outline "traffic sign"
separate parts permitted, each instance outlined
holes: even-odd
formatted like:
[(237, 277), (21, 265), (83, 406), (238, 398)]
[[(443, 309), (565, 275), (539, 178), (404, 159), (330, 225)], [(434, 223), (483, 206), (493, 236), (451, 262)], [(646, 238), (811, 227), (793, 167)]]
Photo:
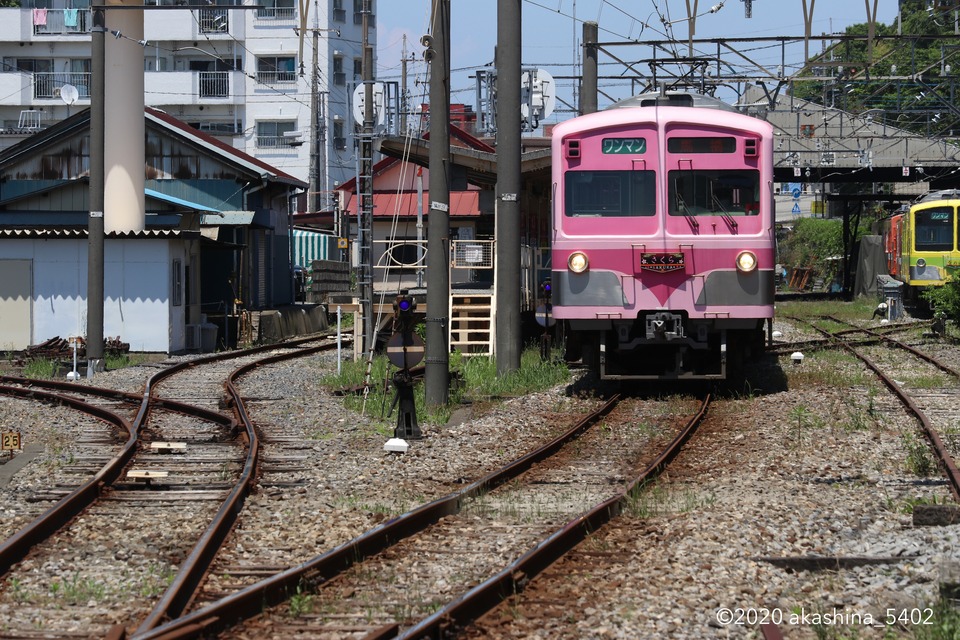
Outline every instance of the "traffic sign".
[(801, 189), (796, 187), (792, 189), (792, 195), (795, 200), (799, 199), (801, 194)]
[(799, 215), (801, 212), (800, 208), (798, 203), (794, 203), (792, 210), (792, 214)]

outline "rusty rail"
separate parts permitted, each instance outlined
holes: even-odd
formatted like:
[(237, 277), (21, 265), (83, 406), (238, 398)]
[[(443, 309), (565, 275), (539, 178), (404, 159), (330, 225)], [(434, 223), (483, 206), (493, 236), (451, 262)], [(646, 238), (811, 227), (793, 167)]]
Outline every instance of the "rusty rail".
[(464, 626), (523, 589), (528, 581), (540, 573), (591, 534), (619, 515), (630, 498), (646, 483), (657, 476), (673, 459), (694, 432), (706, 414), (711, 399), (709, 394), (704, 397), (700, 409), (654, 462), (649, 465), (623, 492), (601, 503), (585, 514), (569, 522), (520, 558), (497, 574), (413, 627), (397, 635), (390, 635), (390, 629), (382, 629), (375, 633), (377, 638), (446, 638), (450, 629)]
[[(891, 378), (882, 371), (868, 358), (859, 352), (851, 345), (839, 340), (831, 333), (811, 323), (808, 323), (812, 328), (835, 341), (839, 345), (859, 359), (878, 376), (883, 383), (897, 396), (904, 405), (917, 419), (921, 424), (923, 430), (946, 474), (949, 485), (954, 498), (960, 501), (960, 472), (938, 433), (922, 410), (906, 392)], [(875, 334), (882, 339), (898, 346), (910, 352), (916, 356), (959, 378), (960, 373), (928, 356), (920, 353), (911, 347), (888, 337)], [(860, 329), (865, 333), (874, 333), (868, 329)], [(839, 321), (834, 318), (829, 319)]]
[(394, 518), (320, 556), (247, 587), (202, 609), (145, 632), (138, 631), (133, 637), (137, 640), (160, 639), (168, 640), (206, 636), (220, 632), (242, 621), (257, 615), (266, 608), (283, 602), (306, 585), (316, 586), (334, 577), (362, 559), (376, 554), (405, 538), (417, 533), (446, 516), (459, 512), (464, 501), (482, 494), (514, 478), (555, 453), (566, 444), (575, 439), (612, 410), (620, 400), (619, 396), (614, 396), (602, 406), (552, 441), (454, 493)]
[(233, 526), (255, 481), (258, 468), (260, 444), (258, 434), (246, 411), (245, 406), (235, 384), (239, 378), (260, 366), (311, 355), (335, 348), (334, 343), (316, 347), (278, 354), (242, 366), (232, 372), (224, 385), (238, 423), (242, 425), (248, 442), (248, 451), (240, 477), (214, 518), (183, 563), (179, 572), (158, 603), (137, 629), (136, 634), (145, 633), (166, 621), (181, 616), (199, 589), (205, 575)]
[[(232, 427), (235, 422), (219, 413), (175, 401), (152, 398), (152, 387), (164, 379), (196, 364), (212, 362), (285, 347), (295, 347), (318, 339), (314, 336), (289, 341), (279, 345), (266, 345), (243, 351), (225, 352), (181, 363), (157, 372), (147, 380), (142, 394), (135, 394), (96, 386), (49, 380), (40, 380), (11, 376), (0, 376), (0, 394), (24, 398), (33, 398), (66, 405), (115, 425), (128, 433), (127, 441), (113, 458), (89, 480), (62, 498), (53, 506), (0, 544), (0, 576), (6, 574), (12, 566), (21, 561), (35, 545), (49, 538), (100, 497), (104, 489), (115, 483), (135, 454), (139, 445), (139, 433), (152, 405)], [(79, 394), (92, 395), (114, 400), (141, 404), (132, 423), (108, 410), (87, 403), (74, 397)]]
[[(64, 526), (101, 495), (104, 488), (116, 481), (136, 450), (137, 438), (134, 426), (120, 416), (106, 409), (89, 404), (76, 398), (31, 388), (16, 387), (4, 383), (0, 388), (0, 394), (15, 397), (43, 400), (62, 404), (105, 421), (129, 433), (127, 441), (119, 452), (90, 479), (0, 544), (0, 576), (6, 574), (12, 566), (24, 559), (34, 545), (46, 539)], [(17, 379), (4, 376), (3, 381), (11, 382)]]

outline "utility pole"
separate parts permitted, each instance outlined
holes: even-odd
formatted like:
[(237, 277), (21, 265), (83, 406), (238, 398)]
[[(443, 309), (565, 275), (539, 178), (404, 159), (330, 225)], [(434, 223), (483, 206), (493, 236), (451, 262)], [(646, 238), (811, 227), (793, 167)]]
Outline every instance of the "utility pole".
[(450, 163), (449, 140), (450, 85), (450, 0), (434, 0), (431, 22), (433, 33), (424, 37), (425, 57), (430, 64), (430, 106), (429, 191), (430, 206), (428, 223), (426, 348), (425, 369), (425, 401), (428, 407), (447, 404), (449, 389), (449, 342), (447, 332), (450, 284), (449, 279), (449, 237)]
[(363, 350), (371, 360), (374, 347), (375, 333), (373, 307), (374, 300), (372, 264), (373, 196), (372, 172), (373, 104), (373, 53), (369, 41), (369, 32), (370, 0), (363, 0), (362, 9), (362, 79), (364, 86), (364, 103), (363, 124), (360, 145), (361, 177), (360, 210), (360, 227), (358, 231), (360, 270), (360, 303), (362, 310), (364, 329), (364, 339)]
[(311, 123), (309, 185), (309, 193), (307, 207), (309, 212), (315, 213), (320, 211), (320, 191), (325, 182), (321, 182), (320, 177), (321, 168), (320, 163), (320, 148), (319, 135), (320, 131), (319, 112), (319, 52), (319, 32), (315, 25), (313, 32), (313, 38), (311, 96)]
[(104, 196), (105, 170), (104, 162), (105, 138), (105, 8), (93, 7), (92, 54), (89, 192), (88, 262), (86, 355), (88, 362), (87, 377), (91, 378), (101, 365), (104, 355)]
[(521, 0), (498, 0), (498, 35), (496, 61), (497, 172), (496, 247), (495, 287), (496, 295), (496, 359), (498, 375), (519, 370), (522, 338), (521, 334), (520, 211), (521, 174), (520, 159), (521, 113), (520, 104), (521, 82)]
[(408, 60), (407, 55), (407, 40), (405, 34), (403, 38), (401, 65), (401, 80), (400, 103), (400, 118), (399, 135), (404, 136), (408, 135), (408, 127), (407, 117), (409, 104), (407, 98), (407, 63), (413, 61), (413, 54)]
[(582, 27), (583, 41), (583, 72), (580, 102), (580, 115), (595, 113), (598, 109), (598, 22), (584, 22)]

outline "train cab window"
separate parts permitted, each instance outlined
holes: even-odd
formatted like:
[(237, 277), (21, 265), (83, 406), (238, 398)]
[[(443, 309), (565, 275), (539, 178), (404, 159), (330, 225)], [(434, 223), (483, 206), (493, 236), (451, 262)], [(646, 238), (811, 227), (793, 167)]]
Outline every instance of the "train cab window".
[(679, 170), (669, 172), (669, 181), (668, 206), (670, 215), (692, 215), (751, 216), (760, 214), (760, 197), (759, 172), (755, 170)]
[(565, 175), (565, 215), (569, 217), (638, 217), (655, 215), (656, 194), (655, 171), (568, 171)]
[(915, 212), (915, 250), (920, 251), (952, 251), (954, 247), (954, 208), (949, 206), (940, 206), (922, 209)]

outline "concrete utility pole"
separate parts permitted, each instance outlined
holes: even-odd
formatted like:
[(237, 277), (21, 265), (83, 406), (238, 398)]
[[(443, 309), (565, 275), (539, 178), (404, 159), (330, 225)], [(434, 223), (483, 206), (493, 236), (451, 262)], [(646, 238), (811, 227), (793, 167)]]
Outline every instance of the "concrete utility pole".
[(360, 303), (363, 310), (364, 334), (363, 350), (370, 358), (374, 347), (375, 333), (373, 307), (374, 300), (373, 283), (373, 259), (372, 255), (373, 231), (372, 139), (373, 135), (373, 52), (368, 39), (369, 32), (370, 0), (363, 0), (362, 23), (363, 38), (362, 43), (362, 72), (364, 88), (364, 105), (363, 124), (360, 147), (361, 171), (360, 217), (361, 221), (358, 231), (359, 238), (360, 280), (361, 295)]
[(88, 261), (86, 354), (88, 361), (87, 377), (91, 378), (103, 362), (104, 352), (104, 160), (105, 56), (105, 9), (96, 6), (93, 10), (92, 43), (92, 58), (90, 132), (89, 203), (90, 209), (88, 227)]
[(520, 104), (521, 82), (521, 0), (498, 0), (498, 36), (496, 62), (497, 166), (496, 255), (495, 278), (496, 302), (496, 358), (498, 374), (519, 370), (522, 344), (520, 309), (521, 304), (520, 241), (520, 196), (521, 182), (520, 159), (521, 115)]
[(449, 341), (447, 331), (450, 286), (449, 275), (449, 238), (450, 162), (449, 139), (450, 85), (450, 0), (435, 0), (431, 22), (433, 33), (422, 38), (426, 48), (424, 55), (430, 64), (430, 105), (429, 192), (430, 203), (428, 225), (426, 346), (425, 344), (425, 402), (429, 407), (447, 404), (449, 391)]
[(307, 211), (316, 213), (321, 210), (320, 190), (325, 188), (325, 180), (321, 181), (320, 147), (319, 88), (319, 62), (318, 58), (319, 40), (319, 29), (313, 28), (313, 42), (311, 88), (311, 125), (309, 183), (309, 193), (307, 203)]
[(598, 22), (584, 22), (582, 30), (583, 34), (583, 57), (584, 61), (581, 92), (580, 115), (594, 113), (598, 110)]

